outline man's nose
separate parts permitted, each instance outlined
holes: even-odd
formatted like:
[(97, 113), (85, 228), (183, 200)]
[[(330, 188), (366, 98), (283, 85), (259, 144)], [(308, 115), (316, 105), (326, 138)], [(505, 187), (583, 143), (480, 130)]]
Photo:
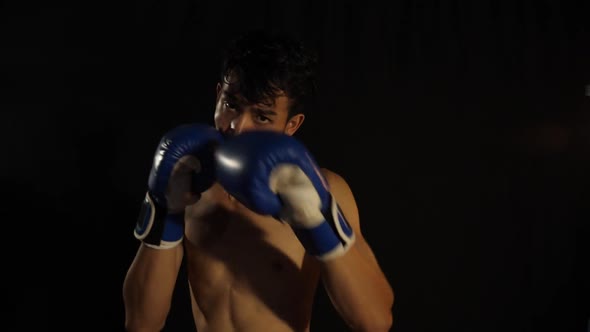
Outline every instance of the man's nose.
[(246, 112), (242, 112), (233, 118), (230, 124), (230, 128), (233, 133), (238, 134), (249, 128), (250, 126)]

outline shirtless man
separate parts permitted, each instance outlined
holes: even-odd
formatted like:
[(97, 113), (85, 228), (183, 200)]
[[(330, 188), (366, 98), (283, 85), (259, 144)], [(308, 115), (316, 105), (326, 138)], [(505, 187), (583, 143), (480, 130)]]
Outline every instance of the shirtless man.
[(217, 90), (217, 98), (214, 118), (215, 128), (204, 124), (181, 125), (164, 135), (157, 148), (148, 183), (148, 190), (134, 234), (142, 242), (124, 280), (125, 327), (129, 331), (161, 331), (165, 325), (180, 265), (185, 254), (195, 324), (199, 332), (260, 331), (309, 331), (314, 294), (320, 281), (337, 311), (353, 331), (389, 331), (392, 325), (393, 292), (360, 228), (357, 206), (347, 182), (338, 174), (318, 166), (303, 145), (292, 136), (304, 122), (305, 102), (314, 91), (313, 70), (314, 59), (300, 44), (289, 38), (252, 32), (235, 41), (228, 49)]

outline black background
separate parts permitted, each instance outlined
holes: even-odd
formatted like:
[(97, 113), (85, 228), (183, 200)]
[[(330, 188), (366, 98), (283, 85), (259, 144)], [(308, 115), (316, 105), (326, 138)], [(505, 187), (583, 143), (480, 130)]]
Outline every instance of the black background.
[[(54, 326), (61, 330), (120, 331), (123, 326), (122, 281), (138, 245), (131, 232), (145, 191), (153, 151), (161, 135), (176, 124), (199, 121), (212, 123), (216, 83), (221, 51), (229, 38), (252, 28), (284, 29), (293, 32), (318, 51), (321, 60), (320, 109), (310, 113), (299, 135), (322, 165), (342, 174), (354, 191), (360, 211), (362, 227), (396, 293), (394, 331), (587, 331), (590, 317), (589, 261), (590, 163), (589, 47), (590, 7), (588, 1), (392, 1), (386, 4), (342, 1), (157, 1), (117, 2), (113, 1), (41, 2), (7, 0), (1, 3), (0, 34), (2, 50), (2, 166), (5, 297), (10, 309), (7, 318), (15, 331)], [(181, 274), (167, 331), (191, 331), (192, 325), (185, 278)], [(312, 330), (347, 330), (321, 290), (314, 311)]]

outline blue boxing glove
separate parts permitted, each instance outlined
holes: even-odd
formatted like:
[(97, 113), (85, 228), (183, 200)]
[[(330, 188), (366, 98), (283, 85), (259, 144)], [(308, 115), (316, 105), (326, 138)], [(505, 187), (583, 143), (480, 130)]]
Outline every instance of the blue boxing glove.
[(355, 238), (352, 230), (331, 193), (327, 183), (314, 159), (304, 145), (293, 137), (280, 133), (268, 131), (248, 131), (227, 140), (219, 146), (215, 153), (217, 179), (226, 191), (247, 207), (257, 213), (272, 216), (289, 224), (307, 252), (321, 260), (325, 260), (343, 255), (354, 242)]
[(184, 234), (184, 210), (187, 205), (194, 203), (200, 198), (200, 194), (210, 188), (214, 182), (214, 162), (213, 158), (214, 150), (222, 139), (221, 134), (213, 127), (201, 124), (187, 124), (175, 128), (165, 134), (161, 139), (155, 153), (148, 183), (148, 188), (145, 198), (142, 203), (140, 212), (134, 232), (135, 237), (143, 242), (147, 246), (158, 249), (165, 249), (174, 247), (182, 241)]

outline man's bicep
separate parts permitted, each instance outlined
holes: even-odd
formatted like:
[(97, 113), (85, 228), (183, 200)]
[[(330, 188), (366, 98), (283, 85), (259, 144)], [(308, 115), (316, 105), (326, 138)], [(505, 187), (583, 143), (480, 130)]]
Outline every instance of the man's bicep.
[(330, 191), (338, 203), (341, 210), (344, 216), (355, 233), (355, 245), (362, 254), (376, 263), (377, 263), (376, 257), (371, 247), (365, 239), (361, 230), (359, 211), (354, 195), (350, 187), (344, 178), (336, 173), (333, 172), (326, 169), (322, 169), (324, 174), (330, 187)]
[(360, 233), (360, 224), (358, 207), (352, 191), (350, 187), (344, 178), (338, 174), (326, 169), (321, 169), (329, 185), (331, 194), (333, 195), (341, 210), (350, 225), (355, 232), (356, 233)]

